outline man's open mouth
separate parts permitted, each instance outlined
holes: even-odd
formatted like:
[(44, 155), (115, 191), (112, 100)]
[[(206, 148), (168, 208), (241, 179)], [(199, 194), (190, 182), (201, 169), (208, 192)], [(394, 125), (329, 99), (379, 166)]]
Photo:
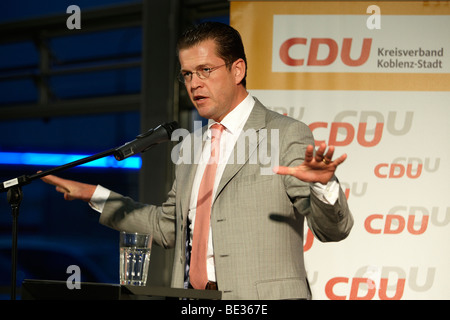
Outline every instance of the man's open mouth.
[(194, 99), (194, 101), (199, 101), (203, 100), (207, 98), (208, 97), (204, 96), (198, 95), (200, 96), (195, 96)]

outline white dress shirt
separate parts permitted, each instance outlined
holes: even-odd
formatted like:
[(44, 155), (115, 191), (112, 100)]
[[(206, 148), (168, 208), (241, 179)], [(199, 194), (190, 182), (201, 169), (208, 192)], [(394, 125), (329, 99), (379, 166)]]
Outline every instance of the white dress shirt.
[[(216, 173), (214, 188), (212, 197), (214, 199), (218, 185), (225, 168), (227, 161), (242, 130), (253, 108), (255, 102), (252, 96), (248, 95), (244, 100), (229, 113), (225, 117), (220, 123), (225, 127), (220, 139), (220, 155)], [(205, 131), (203, 138), (205, 142), (194, 179), (190, 201), (189, 212), (188, 216), (190, 223), (190, 242), (192, 245), (192, 239), (195, 220), (196, 207), (198, 192), (205, 168), (210, 156), (211, 142), (211, 126), (216, 122), (212, 120), (208, 120), (208, 130)], [(210, 227), (207, 256), (207, 272), (209, 281), (216, 281), (215, 272), (214, 257), (212, 239), (212, 231)]]

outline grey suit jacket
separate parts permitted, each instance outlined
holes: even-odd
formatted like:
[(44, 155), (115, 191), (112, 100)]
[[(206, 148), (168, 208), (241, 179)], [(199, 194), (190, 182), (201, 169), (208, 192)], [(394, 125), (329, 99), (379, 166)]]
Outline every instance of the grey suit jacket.
[[(240, 159), (231, 159), (225, 169), (212, 205), (211, 222), (217, 282), (224, 299), (284, 299), (311, 298), (304, 264), (303, 249), (304, 222), (305, 218), (311, 231), (319, 241), (339, 241), (347, 237), (354, 223), (342, 189), (335, 205), (327, 205), (315, 197), (310, 191), (310, 185), (293, 177), (273, 174), (261, 174), (261, 168), (270, 167), (267, 158), (255, 156), (267, 149), (267, 155), (272, 150), (279, 150), (279, 165), (295, 166), (303, 162), (306, 146), (314, 143), (311, 131), (304, 123), (268, 110), (257, 100), (243, 131), (254, 130), (259, 139), (245, 138), (245, 163)], [(182, 288), (184, 283), (186, 241), (188, 222), (189, 199), (196, 168), (195, 159), (193, 163), (181, 163), (176, 165), (176, 177), (166, 202), (161, 206), (140, 204), (131, 199), (112, 192), (100, 217), (100, 223), (118, 230), (152, 233), (157, 244), (167, 248), (175, 248), (172, 279), (172, 286)], [(196, 133), (192, 133), (183, 143), (190, 143)], [(275, 129), (278, 136), (270, 134)]]

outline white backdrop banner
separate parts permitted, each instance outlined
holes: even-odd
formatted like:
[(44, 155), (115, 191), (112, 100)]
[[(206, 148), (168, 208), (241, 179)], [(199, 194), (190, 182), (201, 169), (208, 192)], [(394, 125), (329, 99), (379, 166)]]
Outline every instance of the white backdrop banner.
[(305, 262), (314, 299), (349, 300), (450, 299), (450, 229), (450, 183), (450, 148), (447, 140), (450, 136), (450, 6), (448, 2), (344, 2), (324, 1), (252, 2), (231, 2), (231, 25), (240, 31), (246, 48), (249, 65), (247, 85), (250, 92), (271, 109), (304, 122), (311, 128), (317, 143), (323, 141), (336, 147), (335, 156), (348, 153), (348, 159), (338, 170), (337, 174), (346, 193), (355, 221), (354, 229), (346, 240), (336, 243), (321, 243), (313, 238), (310, 230), (305, 230)]

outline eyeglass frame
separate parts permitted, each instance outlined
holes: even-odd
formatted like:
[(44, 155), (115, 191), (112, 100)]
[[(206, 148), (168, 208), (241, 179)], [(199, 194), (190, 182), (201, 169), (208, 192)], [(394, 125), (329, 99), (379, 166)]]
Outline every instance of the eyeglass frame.
[[(213, 67), (199, 67), (197, 70), (193, 71), (185, 71), (184, 73), (190, 73), (190, 78), (187, 82), (186, 78), (187, 75), (180, 71), (177, 77), (177, 78), (180, 82), (184, 84), (189, 83), (191, 82), (194, 74), (195, 73), (199, 79), (204, 80), (209, 78), (211, 73), (212, 72), (224, 66), (226, 66), (230, 64), (231, 63), (225, 63), (225, 64)], [(207, 74), (205, 77), (205, 73)]]

